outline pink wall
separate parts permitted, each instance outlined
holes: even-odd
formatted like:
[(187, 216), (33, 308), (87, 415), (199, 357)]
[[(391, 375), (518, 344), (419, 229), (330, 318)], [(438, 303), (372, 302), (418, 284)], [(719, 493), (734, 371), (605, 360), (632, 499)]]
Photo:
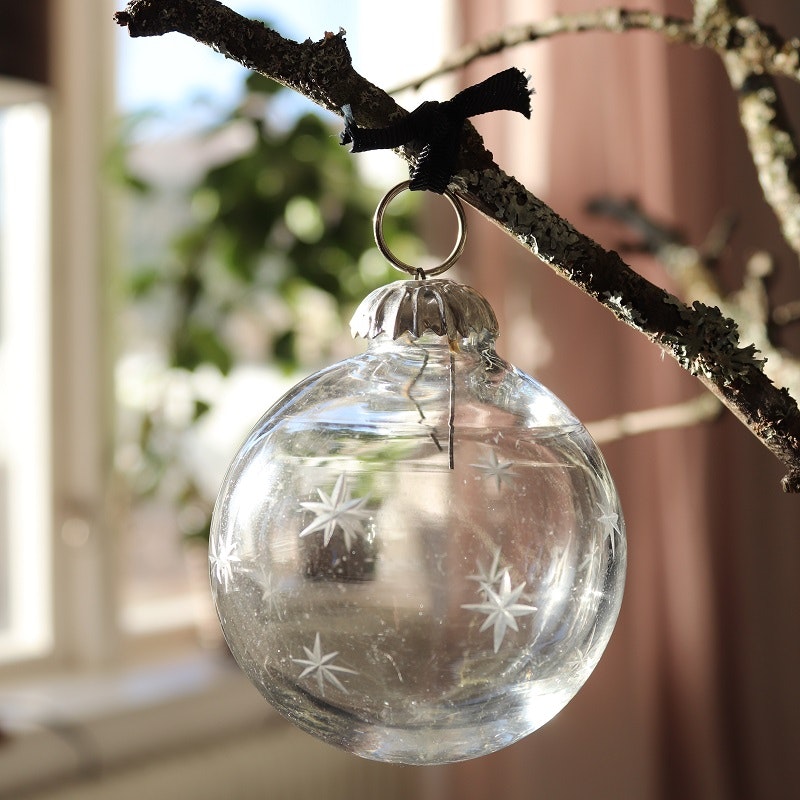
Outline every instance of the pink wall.
[[(721, 421), (698, 428), (649, 434), (603, 447), (623, 501), (629, 536), (628, 585), (618, 628), (600, 665), (580, 694), (553, 722), (518, 745), (482, 760), (441, 769), (436, 797), (568, 800), (779, 798), (800, 781), (800, 498), (780, 493), (781, 465), (727, 413)], [(781, 260), (773, 288), (777, 301), (800, 297), (800, 272), (761, 196), (737, 116), (736, 101), (719, 60), (711, 53), (666, 44), (656, 33), (567, 35), (477, 62), (465, 71), (464, 85), (511, 64), (531, 71), (537, 91), (530, 124), (498, 113), (480, 119), (477, 125), (499, 164), (520, 178), (577, 227), (614, 250), (628, 233), (585, 214), (586, 199), (601, 194), (636, 198), (654, 216), (683, 230), (692, 243), (700, 243), (721, 211), (735, 211), (741, 219), (737, 234), (719, 269), (727, 288), (738, 288), (745, 258), (757, 247), (772, 250)], [(473, 218), (462, 276), (490, 299), (501, 320), (500, 352), (522, 368), (533, 371), (585, 421), (686, 399), (702, 392), (701, 386), (638, 334), (626, 328), (481, 219)], [(508, 23), (608, 5), (586, 0), (487, 3), (465, 0), (457, 3), (459, 35), (466, 42)], [(788, 36), (800, 34), (800, 6), (778, 0), (751, 1), (750, 10)], [(658, 262), (631, 255), (631, 264), (657, 284), (673, 289)], [(636, 6), (689, 16), (688, 1), (649, 0)], [(800, 86), (782, 81), (785, 100), (800, 123)]]

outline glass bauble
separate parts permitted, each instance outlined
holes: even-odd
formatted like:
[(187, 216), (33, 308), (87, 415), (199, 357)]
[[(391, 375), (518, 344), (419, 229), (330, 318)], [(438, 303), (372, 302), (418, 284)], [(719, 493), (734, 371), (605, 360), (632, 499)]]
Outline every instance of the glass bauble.
[(621, 602), (626, 562), (623, 518), (613, 483), (600, 452), (583, 426), (547, 388), (502, 360), (495, 351), (491, 309), (473, 307), (475, 293), (446, 280), (395, 283), (356, 317), (370, 341), (366, 351), (303, 380), (264, 414), (234, 459), (217, 500), (210, 541), (211, 582), (220, 620), (231, 651), (252, 682), (279, 711), (307, 732), (367, 758), (412, 764), (437, 764), (494, 752), (538, 728), (559, 712), (587, 680), (609, 640)]

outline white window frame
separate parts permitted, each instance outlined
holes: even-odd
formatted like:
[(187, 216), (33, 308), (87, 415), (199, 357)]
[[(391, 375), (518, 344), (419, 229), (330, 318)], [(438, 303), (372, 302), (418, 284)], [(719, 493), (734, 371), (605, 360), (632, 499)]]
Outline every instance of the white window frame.
[(110, 199), (103, 187), (103, 162), (112, 128), (113, 93), (112, 42), (107, 2), (81, 0), (73, 3), (53, 3), (51, 74), (53, 79), (53, 115), (52, 264), (52, 436), (54, 596), (58, 599), (53, 611), (56, 664), (80, 667), (99, 667), (113, 660), (117, 646), (113, 517), (111, 512), (113, 407), (110, 380), (113, 342), (109, 334), (109, 283), (111, 256), (108, 207)]

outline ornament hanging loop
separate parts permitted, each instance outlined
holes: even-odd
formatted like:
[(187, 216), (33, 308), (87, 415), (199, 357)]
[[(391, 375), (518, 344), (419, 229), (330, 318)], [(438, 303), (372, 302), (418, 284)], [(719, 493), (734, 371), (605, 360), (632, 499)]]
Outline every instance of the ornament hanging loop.
[(387, 192), (378, 205), (373, 220), (373, 229), (376, 244), (379, 250), (394, 268), (412, 275), (418, 280), (423, 280), (428, 276), (439, 275), (451, 267), (459, 258), (463, 252), (466, 242), (466, 216), (461, 201), (451, 192), (445, 189), (444, 194), (455, 212), (458, 226), (456, 242), (448, 257), (438, 265), (425, 269), (408, 264), (398, 259), (388, 246), (383, 233), (384, 216), (389, 203), (397, 196), (410, 187), (411, 181), (407, 180), (398, 184)]

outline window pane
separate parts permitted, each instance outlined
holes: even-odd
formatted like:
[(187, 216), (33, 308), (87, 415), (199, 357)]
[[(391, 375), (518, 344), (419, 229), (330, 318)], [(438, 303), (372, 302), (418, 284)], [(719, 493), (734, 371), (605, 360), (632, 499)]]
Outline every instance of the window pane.
[[(132, 635), (196, 624), (210, 609), (204, 537), (208, 511), (229, 461), (245, 434), (267, 407), (295, 381), (277, 370), (253, 365), (224, 379), (219, 373), (171, 368), (170, 331), (176, 312), (169, 291), (144, 287), (148, 281), (169, 283), (177, 267), (174, 239), (192, 224), (198, 211), (190, 190), (208, 167), (252, 146), (252, 137), (233, 126), (212, 137), (207, 132), (240, 102), (247, 72), (239, 65), (185, 37), (131, 40), (123, 30), (117, 41), (117, 98), (127, 136), (121, 147), (123, 177), (144, 181), (150, 188), (146, 193), (124, 192), (120, 229), (125, 296), (116, 316), (119, 349), (115, 372), (117, 411), (117, 467), (128, 488), (129, 508), (120, 532), (121, 628)], [(235, 0), (225, 3), (241, 14), (279, 21), (285, 31), (288, 18), (305, 19), (276, 0)], [(204, 419), (192, 420), (198, 405), (213, 407)]]
[[(128, 187), (121, 227), (126, 295), (117, 315), (119, 351), (116, 365), (117, 465), (130, 491), (130, 507), (121, 536), (121, 624), (127, 632), (140, 633), (190, 622), (197, 603), (209, 602), (206, 556), (185, 546), (190, 540), (204, 548), (211, 507), (227, 465), (247, 432), (267, 408), (304, 374), (363, 348), (349, 337), (345, 314), (375, 286), (396, 278), (374, 249), (370, 219), (380, 195), (368, 196), (368, 181), (354, 175), (361, 162), (338, 145), (338, 123), (295, 94), (247, 77), (245, 69), (188, 39), (128, 39), (118, 40), (118, 102), (130, 122), (119, 165)], [(275, 0), (236, 0), (226, 3), (241, 14), (268, 18), (283, 32), (299, 38), (343, 26), (354, 35), (364, 16), (364, 3), (344, 0), (335, 6), (315, 1), (300, 9)], [(407, 174), (400, 162), (387, 166), (385, 156), (378, 183), (384, 189)], [(410, 259), (419, 253), (407, 222), (397, 223)]]
[(50, 608), (51, 604), (49, 426), (49, 182), (50, 123), (48, 107), (42, 102), (30, 99), (37, 91), (16, 83), (0, 82), (0, 662), (47, 651), (51, 643)]

